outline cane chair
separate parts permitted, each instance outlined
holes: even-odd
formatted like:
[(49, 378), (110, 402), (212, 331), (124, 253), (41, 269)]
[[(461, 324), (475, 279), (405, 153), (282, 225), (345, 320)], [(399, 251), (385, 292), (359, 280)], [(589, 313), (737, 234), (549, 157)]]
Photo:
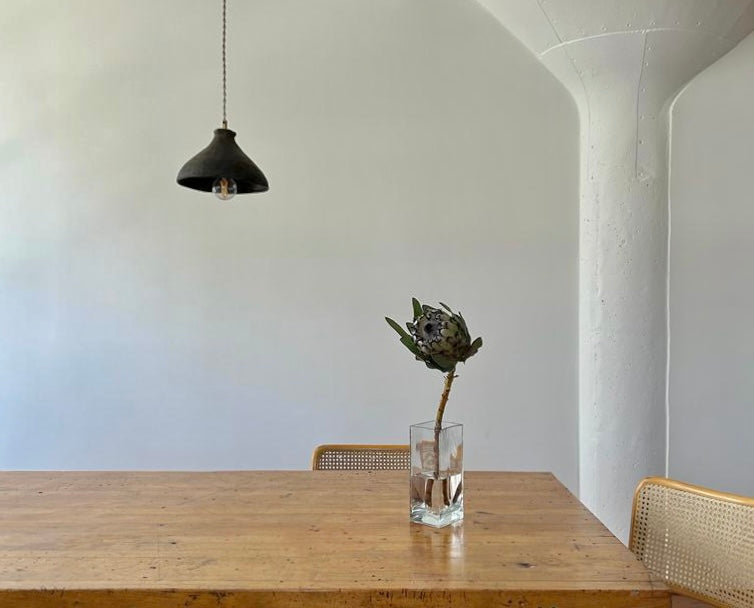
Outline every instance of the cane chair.
[(408, 470), (410, 465), (409, 445), (379, 445), (357, 444), (326, 444), (315, 447), (312, 459), (312, 470)]
[(668, 479), (655, 477), (643, 480), (637, 487), (634, 499), (629, 547), (650, 570), (662, 578), (674, 592), (723, 608), (754, 608), (754, 499), (715, 491)]

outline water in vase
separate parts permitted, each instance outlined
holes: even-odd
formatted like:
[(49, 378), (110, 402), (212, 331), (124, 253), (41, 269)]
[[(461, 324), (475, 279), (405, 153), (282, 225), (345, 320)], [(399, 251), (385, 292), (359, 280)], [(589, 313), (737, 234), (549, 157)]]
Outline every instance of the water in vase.
[(462, 425), (455, 423), (444, 423), (436, 441), (434, 421), (411, 425), (410, 520), (416, 522), (435, 527), (441, 527), (463, 520), (463, 448)]

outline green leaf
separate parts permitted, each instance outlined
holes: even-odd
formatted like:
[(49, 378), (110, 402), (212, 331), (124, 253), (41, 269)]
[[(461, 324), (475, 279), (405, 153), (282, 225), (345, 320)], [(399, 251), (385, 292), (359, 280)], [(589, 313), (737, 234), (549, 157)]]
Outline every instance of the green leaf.
[(405, 338), (412, 340), (410, 335), (395, 321), (387, 317), (384, 318), (390, 326), (400, 335), (402, 339)]
[(412, 298), (412, 302), (414, 318), (414, 321), (422, 315), (422, 306), (419, 301), (415, 298)]
[(444, 372), (448, 372), (455, 368), (457, 361), (453, 359), (440, 355), (431, 355), (431, 357), (434, 362), (438, 367), (438, 368)]
[(414, 355), (419, 356), (421, 355), (421, 352), (414, 342), (410, 337), (406, 336), (401, 338), (400, 342), (406, 346)]
[(439, 304), (449, 312), (449, 313), (454, 314), (451, 308), (442, 302), (439, 302)]
[(458, 322), (460, 326), (463, 330), (467, 337), (470, 338), (470, 335), (465, 320), (459, 311), (458, 313), (454, 313), (454, 317)]
[(472, 356), (482, 347), (483, 343), (482, 338), (478, 336), (471, 344), (464, 358), (467, 359)]

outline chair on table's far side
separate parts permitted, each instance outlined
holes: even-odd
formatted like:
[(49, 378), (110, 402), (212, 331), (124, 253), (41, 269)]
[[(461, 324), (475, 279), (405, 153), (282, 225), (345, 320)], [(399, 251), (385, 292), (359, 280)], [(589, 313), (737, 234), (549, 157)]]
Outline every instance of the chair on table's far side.
[(674, 592), (709, 604), (685, 603), (683, 598), (674, 598), (674, 604), (691, 606), (710, 605), (722, 608), (754, 608), (754, 498), (720, 492), (665, 478), (651, 477), (639, 483), (634, 498), (629, 548), (650, 570), (663, 579)]
[(316, 447), (313, 453), (312, 470), (408, 470), (410, 466), (409, 445), (336, 444), (324, 444)]

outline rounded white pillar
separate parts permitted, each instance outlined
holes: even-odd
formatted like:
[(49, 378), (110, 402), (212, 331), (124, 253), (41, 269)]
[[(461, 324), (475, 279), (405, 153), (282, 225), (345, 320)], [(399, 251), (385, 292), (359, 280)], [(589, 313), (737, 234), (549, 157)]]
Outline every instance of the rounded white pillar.
[(578, 106), (581, 124), (581, 149), (579, 355), (579, 456), (580, 498), (620, 539), (627, 540), (633, 490), (641, 477), (666, 474), (666, 408), (668, 236), (668, 145), (670, 104), (686, 82), (729, 50), (754, 28), (754, 3), (750, 0), (720, 0), (715, 2), (680, 0), (543, 0), (479, 0), (502, 24), (531, 49), (572, 94)]

